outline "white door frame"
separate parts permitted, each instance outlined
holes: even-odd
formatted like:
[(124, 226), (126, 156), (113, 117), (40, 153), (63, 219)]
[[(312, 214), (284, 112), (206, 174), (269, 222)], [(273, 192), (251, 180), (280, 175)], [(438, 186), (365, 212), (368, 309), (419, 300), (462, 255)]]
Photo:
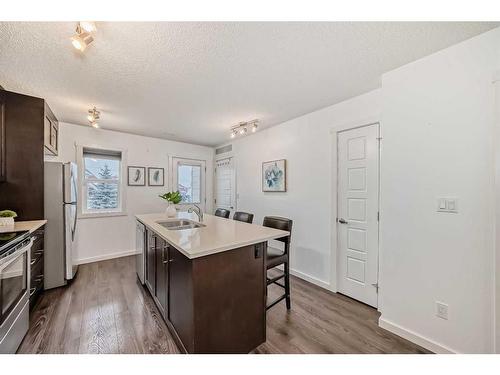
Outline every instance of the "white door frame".
[(215, 202), (217, 190), (216, 171), (216, 167), (217, 161), (230, 158), (232, 159), (232, 164), (234, 172), (234, 196), (235, 198), (234, 203), (234, 207), (233, 212), (237, 211), (239, 196), (238, 198), (237, 181), (237, 167), (236, 163), (237, 159), (233, 152), (232, 152), (227, 152), (223, 154), (218, 155), (214, 158), (213, 165), (213, 200), (212, 204), (213, 206), (213, 210), (217, 209), (216, 208), (216, 204)]
[[(330, 290), (334, 292), (338, 292), (338, 283), (337, 279), (338, 271), (338, 255), (339, 257), (338, 244), (337, 221), (338, 197), (338, 142), (338, 133), (346, 130), (350, 130), (376, 124), (379, 124), (379, 133), (382, 138), (382, 125), (379, 119), (380, 116), (376, 116), (357, 121), (352, 121), (334, 126), (330, 131), (332, 136), (331, 159), (332, 170), (331, 179), (331, 222), (331, 245)], [(380, 142), (379, 149), (379, 201), (378, 203), (380, 215), (383, 215), (380, 211), (380, 197), (381, 193), (380, 178), (380, 173), (382, 166), (382, 145)], [(380, 219), (378, 228), (379, 232), (378, 254), (379, 264), (381, 256), (380, 233), (382, 225), (382, 221)], [(381, 311), (381, 301), (379, 292), (378, 299), (378, 311)], [(378, 269), (378, 280), (380, 283), (380, 269)]]
[(500, 69), (493, 74), (493, 82), (495, 93), (495, 116), (494, 151), (495, 189), (495, 255), (494, 278), (495, 282), (494, 289), (494, 336), (493, 340), (494, 344), (494, 352), (500, 355)]

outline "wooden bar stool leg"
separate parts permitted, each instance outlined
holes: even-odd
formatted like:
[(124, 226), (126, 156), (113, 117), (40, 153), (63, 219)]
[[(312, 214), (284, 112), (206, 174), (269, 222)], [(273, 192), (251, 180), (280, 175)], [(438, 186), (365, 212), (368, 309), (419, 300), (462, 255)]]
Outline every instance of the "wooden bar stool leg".
[(284, 265), (285, 277), (285, 286), (286, 302), (286, 306), (287, 310), (290, 310), (291, 308), (290, 287), (290, 275), (289, 264), (287, 261)]

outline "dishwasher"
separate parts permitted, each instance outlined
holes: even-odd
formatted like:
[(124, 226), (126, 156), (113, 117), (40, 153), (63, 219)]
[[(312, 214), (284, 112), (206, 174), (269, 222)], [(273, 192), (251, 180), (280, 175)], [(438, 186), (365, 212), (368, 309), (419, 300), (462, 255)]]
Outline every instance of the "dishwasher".
[(140, 281), (144, 286), (145, 280), (145, 270), (146, 264), (145, 259), (146, 253), (145, 255), (145, 250), (146, 232), (144, 224), (137, 221), (136, 224), (136, 271)]

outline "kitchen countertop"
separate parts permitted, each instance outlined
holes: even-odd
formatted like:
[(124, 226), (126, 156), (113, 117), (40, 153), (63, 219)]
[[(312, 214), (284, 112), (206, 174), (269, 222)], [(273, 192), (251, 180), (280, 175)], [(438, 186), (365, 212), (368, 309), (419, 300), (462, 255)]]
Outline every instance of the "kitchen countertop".
[(135, 215), (136, 219), (140, 221), (167, 241), (186, 256), (191, 259), (221, 252), (278, 238), (289, 235), (289, 232), (266, 227), (260, 225), (244, 223), (230, 219), (221, 218), (213, 215), (205, 214), (202, 223), (205, 227), (191, 229), (175, 230), (169, 230), (156, 222), (179, 219), (188, 219), (198, 222), (198, 218), (194, 213), (178, 212), (176, 217), (172, 218), (168, 218), (165, 214), (151, 214)]
[(15, 221), (14, 226), (0, 226), (0, 233), (13, 232), (23, 231), (27, 230), (31, 233), (38, 229), (47, 223), (47, 220), (35, 220), (31, 221)]

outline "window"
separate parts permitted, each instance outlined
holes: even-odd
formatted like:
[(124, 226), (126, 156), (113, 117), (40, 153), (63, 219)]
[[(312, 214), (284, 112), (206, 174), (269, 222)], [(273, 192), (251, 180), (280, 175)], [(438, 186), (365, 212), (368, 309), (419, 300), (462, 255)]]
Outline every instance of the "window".
[(200, 204), (201, 180), (201, 167), (192, 165), (178, 164), (178, 189), (181, 193), (182, 203), (193, 203)]
[(81, 174), (82, 178), (81, 194), (82, 198), (81, 213), (85, 216), (91, 216), (94, 214), (107, 214), (120, 213), (123, 211), (122, 188), (122, 152), (87, 148), (82, 148)]
[(181, 194), (181, 204), (197, 204), (203, 206), (205, 202), (204, 187), (205, 161), (184, 159), (180, 158), (173, 158), (174, 189), (178, 190)]

